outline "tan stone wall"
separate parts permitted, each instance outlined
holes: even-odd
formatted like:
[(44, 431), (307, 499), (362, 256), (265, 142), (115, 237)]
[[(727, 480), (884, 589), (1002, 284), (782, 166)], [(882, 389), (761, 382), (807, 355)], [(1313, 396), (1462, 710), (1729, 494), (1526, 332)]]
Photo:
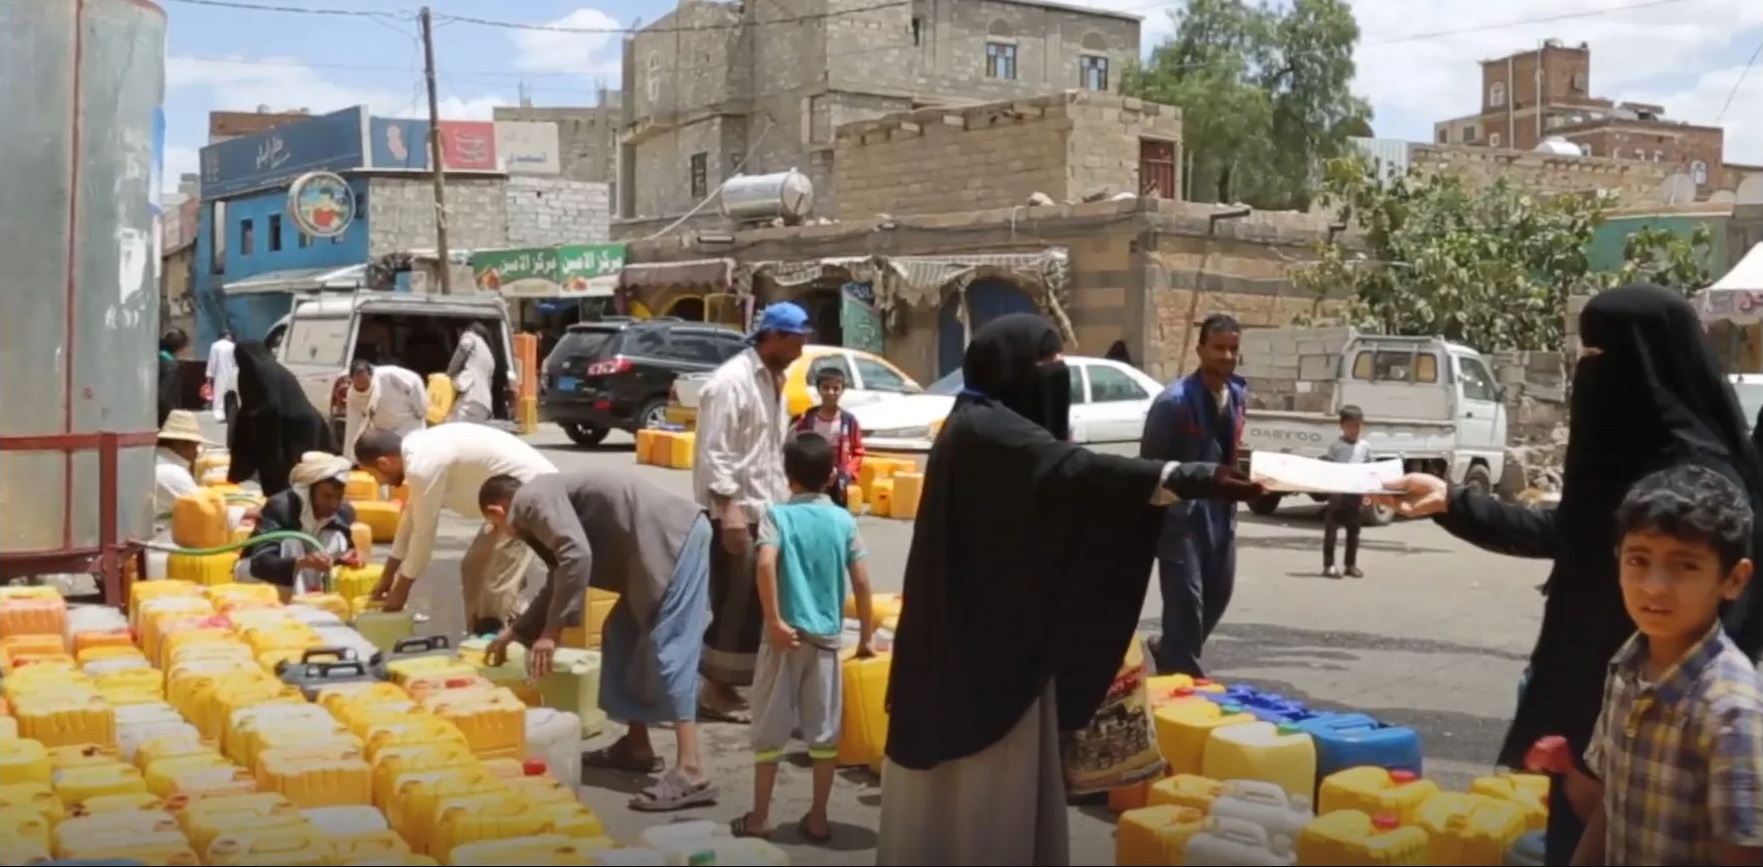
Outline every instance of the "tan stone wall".
[(1139, 142), (1142, 137), (1180, 142), (1180, 117), (1178, 109), (1109, 95), (1073, 91), (1051, 96), (961, 109), (928, 109), (845, 125), (838, 130), (833, 158), (838, 196), (837, 215), (842, 219), (867, 219), (883, 213), (895, 216), (959, 212), (1024, 205), (1032, 193), (1042, 192), (1056, 201), (1073, 201), (1099, 190), (1136, 191), (1139, 187)]
[(1603, 158), (1547, 155), (1533, 152), (1452, 145), (1415, 144), (1410, 149), (1410, 165), (1423, 172), (1450, 172), (1460, 174), (1472, 184), (1487, 184), (1503, 174), (1527, 190), (1545, 193), (1569, 193), (1608, 190), (1619, 194), (1623, 202), (1633, 204), (1658, 202), (1658, 188), (1674, 168), (1667, 164)]

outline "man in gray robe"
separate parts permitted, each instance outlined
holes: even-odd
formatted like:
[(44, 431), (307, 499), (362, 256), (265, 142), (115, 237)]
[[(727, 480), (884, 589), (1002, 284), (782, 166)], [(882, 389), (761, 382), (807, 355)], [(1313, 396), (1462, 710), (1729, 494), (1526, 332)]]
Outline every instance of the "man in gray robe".
[(550, 672), (558, 638), (566, 627), (581, 625), (588, 586), (620, 594), (602, 629), (602, 668), (599, 702), (610, 718), (629, 727), (625, 737), (584, 757), (586, 767), (650, 774), (662, 770), (648, 732), (652, 726), (672, 724), (677, 738), (677, 764), (631, 802), (632, 809), (655, 812), (678, 810), (714, 802), (717, 792), (702, 768), (696, 715), (698, 666), (709, 615), (708, 595), (711, 528), (704, 509), (689, 499), (674, 495), (624, 468), (540, 475), (524, 483), (510, 475), (488, 478), (478, 494), (485, 519), (500, 532), (521, 539), (549, 568), (544, 587), (530, 605), (491, 645), (489, 662), (500, 665), (514, 640), (528, 647), (530, 672), (537, 678)]

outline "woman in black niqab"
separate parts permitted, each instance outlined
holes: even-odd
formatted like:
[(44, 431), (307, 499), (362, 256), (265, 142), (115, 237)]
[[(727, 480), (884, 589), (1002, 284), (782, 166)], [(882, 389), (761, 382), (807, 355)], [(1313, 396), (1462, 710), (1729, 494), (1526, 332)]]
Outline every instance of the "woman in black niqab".
[[(1543, 736), (1563, 735), (1580, 770), (1602, 701), (1607, 664), (1636, 629), (1623, 604), (1619, 583), (1615, 510), (1635, 481), (1657, 470), (1690, 462), (1719, 472), (1746, 491), (1754, 514), (1763, 514), (1763, 480), (1741, 411), (1690, 303), (1657, 285), (1631, 285), (1593, 296), (1580, 315), (1580, 339), (1585, 349), (1574, 371), (1561, 502), (1555, 508), (1530, 508), (1504, 503), (1462, 487), (1450, 492), (1436, 521), (1451, 533), (1484, 549), (1516, 556), (1553, 559), (1541, 628), (1531, 659), (1530, 677), (1498, 760), (1504, 766), (1522, 768), (1529, 748)], [(1558, 777), (1552, 790), (1547, 863), (1568, 863), (1583, 827), (1567, 798), (1569, 787)], [(1763, 602), (1754, 583), (1722, 618), (1732, 639), (1754, 659), (1763, 645)], [(1756, 521), (1752, 552), (1763, 550), (1763, 521)], [(1410, 477), (1410, 498), (1420, 487), (1440, 484)]]
[(1058, 732), (1085, 727), (1101, 703), (1129, 647), (1144, 600), (1160, 524), (1157, 504), (1208, 494), (1246, 500), (1260, 489), (1234, 473), (1210, 464), (1174, 464), (1095, 453), (1063, 441), (1069, 430), (1070, 378), (1055, 331), (1039, 316), (1019, 314), (999, 318), (976, 332), (963, 360), (965, 386), (929, 454), (903, 589), (904, 607), (896, 634), (888, 696), (890, 720), (877, 864), (1065, 864), (1069, 856)]
[(307, 451), (334, 452), (330, 428), (324, 416), (310, 403), (294, 374), (279, 364), (262, 341), (244, 341), (236, 345), (239, 408), (229, 427), (229, 481), (236, 484), (256, 476), (265, 496), (274, 496), (289, 487), (288, 474)]

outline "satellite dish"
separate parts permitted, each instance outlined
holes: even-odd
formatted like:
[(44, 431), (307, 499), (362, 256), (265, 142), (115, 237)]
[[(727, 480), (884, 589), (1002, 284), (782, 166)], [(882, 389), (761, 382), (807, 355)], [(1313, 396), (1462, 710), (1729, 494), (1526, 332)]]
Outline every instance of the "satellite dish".
[(1679, 205), (1691, 203), (1695, 200), (1696, 186), (1693, 180), (1687, 174), (1677, 173), (1666, 178), (1659, 188), (1659, 198), (1666, 205)]
[(1740, 183), (1737, 189), (1734, 201), (1738, 204), (1763, 204), (1763, 174), (1753, 174)]
[(1731, 191), (1721, 190), (1711, 194), (1707, 200), (1708, 203), (1728, 204), (1736, 202), (1736, 195)]
[(1559, 136), (1549, 136), (1541, 141), (1535, 148), (1535, 152), (1553, 155), (1570, 156), (1583, 156), (1584, 152), (1579, 145)]

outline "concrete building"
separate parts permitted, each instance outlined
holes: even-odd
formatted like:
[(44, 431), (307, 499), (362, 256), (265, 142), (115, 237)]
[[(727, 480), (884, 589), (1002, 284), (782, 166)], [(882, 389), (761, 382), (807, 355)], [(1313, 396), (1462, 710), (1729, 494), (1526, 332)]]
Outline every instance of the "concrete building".
[[(242, 338), (260, 338), (289, 308), (293, 292), (381, 289), (410, 291), (427, 287), (411, 264), (437, 247), (427, 121), (371, 117), (359, 106), (203, 147), (191, 287), (197, 322), (196, 346), (205, 348), (224, 324)], [(480, 121), (442, 121), (442, 155), (446, 175), (449, 246), (452, 251), (606, 241), (610, 215), (606, 185), (560, 177), (508, 176), (501, 168), (493, 123)], [(302, 233), (290, 215), (290, 184), (309, 172), (334, 172), (346, 181), (352, 201), (340, 204), (342, 229), (330, 238)], [(454, 270), (454, 291), (474, 291), (468, 267)]]
[(877, 3), (873, 0), (775, 0), (765, 3), (726, 3), (684, 0), (672, 11), (626, 40), (624, 51), (625, 116), (621, 139), (619, 216), (637, 222), (619, 234), (640, 234), (673, 221), (710, 196), (727, 177), (798, 169), (814, 181), (818, 214), (839, 213), (839, 193), (833, 164), (838, 127), (895, 113), (1028, 97), (1075, 88), (1117, 92), (1122, 71), (1139, 56), (1139, 17), (1036, 0), (914, 0), (908, 3)]
[(1579, 146), (1586, 156), (1655, 163), (1690, 176), (1697, 186), (1698, 197), (1733, 190), (1754, 168), (1724, 163), (1724, 129), (1668, 120), (1665, 106), (1619, 102), (1592, 95), (1591, 50), (1586, 42), (1572, 47), (1551, 38), (1537, 48), (1481, 62), (1479, 110), (1435, 123), (1435, 143), (1532, 151), (1547, 137), (1560, 137)]

